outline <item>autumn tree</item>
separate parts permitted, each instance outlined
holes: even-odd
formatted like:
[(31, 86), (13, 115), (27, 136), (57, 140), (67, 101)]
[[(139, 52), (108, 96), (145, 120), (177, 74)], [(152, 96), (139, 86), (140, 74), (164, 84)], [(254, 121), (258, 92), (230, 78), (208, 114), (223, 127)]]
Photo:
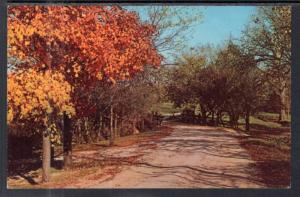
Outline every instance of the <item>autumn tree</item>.
[(27, 64), (16, 64), (15, 68), (22, 68), (33, 67), (41, 71), (49, 69), (59, 70), (66, 75), (66, 78), (75, 89), (73, 93), (80, 92), (81, 89), (93, 88), (92, 84), (99, 80), (109, 81), (113, 83), (117, 80), (128, 79), (138, 72), (142, 71), (145, 65), (159, 66), (161, 58), (152, 42), (152, 37), (156, 32), (155, 26), (141, 23), (136, 13), (127, 11), (117, 6), (12, 6), (9, 8), (8, 51), (10, 57), (18, 58), (21, 62), (30, 62)]
[(19, 70), (8, 75), (8, 124), (15, 124), (19, 121), (25, 120), (29, 120), (34, 122), (42, 127), (31, 128), (36, 132), (40, 133), (43, 137), (43, 143), (42, 164), (43, 162), (42, 180), (47, 182), (50, 178), (50, 141), (56, 142), (60, 142), (60, 135), (57, 129), (57, 126), (55, 121), (56, 117), (61, 116), (65, 113), (69, 116), (75, 115), (75, 110), (70, 98), (71, 90), (71, 85), (67, 82), (62, 74), (52, 71), (47, 71), (44, 73), (40, 73), (32, 69), (25, 70)]
[(92, 89), (97, 81), (107, 81), (113, 85), (118, 80), (129, 79), (137, 73), (143, 70), (144, 65), (160, 66), (161, 58), (157, 52), (153, 42), (152, 38), (156, 31), (154, 26), (140, 22), (136, 13), (127, 11), (118, 6), (10, 6), (8, 9), (8, 53), (10, 59), (17, 60), (11, 70), (27, 69), (32, 68), (38, 72), (55, 71), (65, 74), (65, 78), (72, 87), (71, 96), (73, 102), (76, 109), (77, 115), (84, 115), (84, 111), (90, 111), (91, 104), (86, 101), (89, 95), (82, 96), (82, 92)]
[(265, 77), (272, 86), (271, 86), (278, 96), (280, 96), (280, 121), (287, 121), (290, 110), (290, 96), (291, 64), (291, 8), (287, 6), (267, 6), (267, 7), (258, 7), (258, 16), (254, 18), (252, 23), (249, 26), (244, 33), (244, 36), (242, 40), (242, 47), (250, 54), (256, 57), (256, 61), (260, 63), (259, 67), (264, 73)]
[(151, 37), (155, 32), (154, 26), (140, 23), (136, 13), (127, 11), (115, 6), (110, 7), (106, 6), (11, 6), (9, 9), (9, 25), (8, 34), (9, 52), (10, 56), (16, 56), (21, 60), (36, 64), (29, 66), (36, 66), (39, 70), (52, 69), (57, 69), (67, 73), (76, 73), (82, 70), (82, 67), (92, 75), (100, 79), (106, 78), (112, 81), (129, 77), (136, 72), (141, 71), (144, 65), (149, 64), (156, 66), (160, 65), (160, 57), (157, 53), (153, 45)]

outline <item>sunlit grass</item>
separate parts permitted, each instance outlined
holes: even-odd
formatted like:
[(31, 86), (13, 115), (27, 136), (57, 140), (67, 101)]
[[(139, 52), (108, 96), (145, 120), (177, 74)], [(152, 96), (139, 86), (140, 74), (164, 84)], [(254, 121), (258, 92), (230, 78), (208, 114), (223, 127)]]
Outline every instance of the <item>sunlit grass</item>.
[[(278, 128), (282, 127), (281, 124), (277, 123), (278, 122), (269, 121), (265, 121), (257, 118), (253, 116), (251, 116), (250, 119), (250, 124), (253, 124), (262, 126), (270, 128)], [(240, 119), (240, 121), (239, 122), (243, 124), (245, 123), (245, 120), (244, 119)]]
[(175, 113), (179, 113), (183, 110), (180, 108), (175, 108), (173, 104), (174, 103), (168, 102), (164, 102), (166, 103), (159, 103), (153, 106), (152, 109), (154, 111), (156, 111), (163, 115), (171, 115)]

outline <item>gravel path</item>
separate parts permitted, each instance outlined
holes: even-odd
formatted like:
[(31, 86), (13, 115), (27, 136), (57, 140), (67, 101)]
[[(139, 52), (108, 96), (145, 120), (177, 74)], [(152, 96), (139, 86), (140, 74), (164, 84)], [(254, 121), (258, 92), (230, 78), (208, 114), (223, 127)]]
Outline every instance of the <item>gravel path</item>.
[[(114, 147), (101, 152), (101, 155), (117, 157), (125, 157), (137, 155), (142, 155), (135, 165), (122, 165), (120, 171), (115, 176), (104, 179), (90, 181), (83, 186), (86, 188), (259, 188), (266, 187), (261, 181), (256, 179), (256, 170), (253, 166), (254, 162), (243, 148), (239, 144), (238, 137), (242, 136), (235, 131), (228, 129), (204, 126), (187, 125), (174, 123), (165, 123), (174, 129), (170, 135), (161, 139), (127, 147)], [(94, 156), (99, 153), (93, 151), (88, 154), (85, 151), (85, 156)], [(157, 148), (147, 148), (153, 146)]]

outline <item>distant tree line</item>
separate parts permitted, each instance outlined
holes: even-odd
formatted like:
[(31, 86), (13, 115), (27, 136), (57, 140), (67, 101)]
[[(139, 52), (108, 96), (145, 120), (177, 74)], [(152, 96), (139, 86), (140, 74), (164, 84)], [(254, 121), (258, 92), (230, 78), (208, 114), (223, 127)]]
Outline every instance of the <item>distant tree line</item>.
[(224, 124), (224, 119), (229, 117), (229, 124), (233, 127), (237, 127), (239, 118), (244, 118), (246, 131), (250, 130), (250, 116), (258, 112), (267, 111), (275, 112), (279, 114), (279, 122), (286, 122), (290, 113), (290, 78), (291, 56), (291, 13), (289, 7), (262, 7), (258, 9), (258, 15), (246, 29), (241, 40), (233, 41), (231, 38), (222, 48), (214, 49), (210, 46), (205, 46), (195, 50), (187, 52), (177, 59), (177, 63), (174, 67), (169, 69), (169, 79), (166, 86), (166, 92), (168, 97), (177, 107), (182, 106), (186, 107), (182, 114), (184, 120), (189, 121), (215, 125)]

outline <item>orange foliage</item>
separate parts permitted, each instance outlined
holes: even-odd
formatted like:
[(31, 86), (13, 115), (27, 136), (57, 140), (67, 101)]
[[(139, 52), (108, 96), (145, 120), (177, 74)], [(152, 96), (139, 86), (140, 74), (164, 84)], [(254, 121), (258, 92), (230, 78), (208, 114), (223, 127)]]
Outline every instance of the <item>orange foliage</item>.
[[(136, 13), (127, 11), (117, 6), (10, 6), (8, 10), (8, 47), (9, 56), (17, 57), (18, 59), (29, 62), (31, 67), (35, 66), (37, 70), (54, 69), (62, 71), (68, 75), (67, 81), (73, 80), (81, 76), (80, 72), (84, 71), (88, 73), (90, 77), (109, 80), (113, 82), (117, 80), (128, 79), (137, 72), (141, 71), (145, 65), (159, 66), (161, 61), (161, 57), (157, 52), (153, 43), (152, 38), (156, 33), (155, 27), (151, 25), (141, 23)], [(23, 66), (29, 64), (21, 64), (19, 67)]]
[(47, 71), (44, 73), (40, 73), (32, 69), (24, 71), (19, 71), (8, 75), (8, 122), (11, 122), (15, 119), (25, 119), (29, 117), (34, 119), (37, 122), (43, 122), (44, 126), (48, 126), (48, 120), (49, 114), (63, 115), (61, 114), (65, 112), (70, 116), (74, 115), (75, 111), (70, 97), (71, 87), (69, 83), (65, 81), (65, 79), (63, 75), (57, 72), (51, 71)]

